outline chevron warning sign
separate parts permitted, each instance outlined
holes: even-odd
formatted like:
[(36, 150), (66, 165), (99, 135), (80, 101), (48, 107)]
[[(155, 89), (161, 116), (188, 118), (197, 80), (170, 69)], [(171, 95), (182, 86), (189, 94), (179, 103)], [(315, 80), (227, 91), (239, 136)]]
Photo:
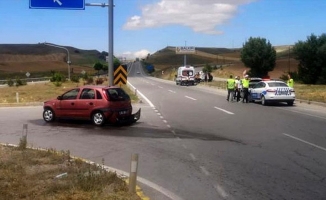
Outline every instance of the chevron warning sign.
[(127, 83), (127, 66), (125, 65), (121, 65), (117, 67), (115, 67), (114, 72), (114, 85), (118, 85), (122, 86), (120, 85), (125, 84)]

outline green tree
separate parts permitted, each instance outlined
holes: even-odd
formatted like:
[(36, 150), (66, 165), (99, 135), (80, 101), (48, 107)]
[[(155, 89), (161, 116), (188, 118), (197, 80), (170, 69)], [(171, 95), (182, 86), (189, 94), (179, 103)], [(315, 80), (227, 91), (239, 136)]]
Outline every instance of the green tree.
[(99, 62), (96, 62), (93, 67), (94, 69), (98, 71), (98, 77), (99, 75), (99, 71), (103, 69), (103, 64)]
[(212, 66), (208, 64), (205, 64), (205, 65), (202, 70), (204, 73), (211, 73), (213, 70)]
[(120, 66), (121, 64), (120, 60), (114, 57), (113, 62), (114, 68), (116, 68)]
[(241, 60), (244, 64), (246, 67), (250, 68), (249, 75), (252, 76), (260, 77), (267, 76), (269, 71), (271, 71), (274, 69), (276, 61), (276, 52), (274, 48), (269, 41), (267, 42), (265, 38), (254, 38), (250, 37), (248, 41), (244, 44), (242, 49), (241, 52)]
[(300, 41), (295, 44), (293, 50), (295, 57), (299, 62), (298, 71), (299, 78), (306, 84), (315, 84), (317, 83), (326, 84), (326, 34), (322, 34), (322, 35), (318, 37), (313, 34), (308, 37), (306, 41)]

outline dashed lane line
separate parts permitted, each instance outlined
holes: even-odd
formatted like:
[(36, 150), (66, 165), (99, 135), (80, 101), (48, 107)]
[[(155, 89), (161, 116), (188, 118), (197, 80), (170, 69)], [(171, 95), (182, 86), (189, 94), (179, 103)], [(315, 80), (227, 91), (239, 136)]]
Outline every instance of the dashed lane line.
[(196, 101), (197, 99), (187, 96), (185, 96), (186, 98)]
[(235, 114), (231, 112), (224, 109), (217, 107), (213, 107), (216, 109), (224, 112), (231, 115), (233, 115)]
[(291, 138), (304, 143), (312, 146), (316, 148), (321, 149), (321, 150), (326, 151), (326, 148), (322, 147), (317, 145), (304, 140), (294, 136), (284, 133), (282, 134), (284, 135)]

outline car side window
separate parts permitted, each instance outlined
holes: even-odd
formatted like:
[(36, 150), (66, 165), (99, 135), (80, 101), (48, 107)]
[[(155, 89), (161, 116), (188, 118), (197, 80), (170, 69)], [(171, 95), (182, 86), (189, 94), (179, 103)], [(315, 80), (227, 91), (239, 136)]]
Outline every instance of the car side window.
[(80, 99), (95, 99), (95, 93), (93, 89), (90, 89), (87, 88), (83, 89), (83, 90), (81, 94)]
[(256, 88), (261, 88), (265, 87), (265, 83), (264, 82), (260, 82), (256, 84), (255, 87)]
[(96, 90), (96, 93), (97, 99), (102, 99), (102, 96), (100, 92)]
[(62, 100), (76, 99), (80, 89), (76, 88), (78, 89), (74, 89), (69, 91), (62, 95)]

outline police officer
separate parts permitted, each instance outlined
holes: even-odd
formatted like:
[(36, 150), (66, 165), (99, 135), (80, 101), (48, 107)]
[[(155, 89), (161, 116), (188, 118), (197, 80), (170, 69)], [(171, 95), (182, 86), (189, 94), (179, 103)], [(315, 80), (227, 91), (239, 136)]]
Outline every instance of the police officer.
[(242, 85), (244, 96), (242, 102), (244, 103), (245, 100), (247, 104), (248, 102), (249, 86), (249, 76), (246, 74), (244, 77), (244, 79), (242, 79)]
[(294, 87), (294, 82), (289, 73), (288, 76), (287, 85), (292, 88)]
[(235, 85), (235, 80), (234, 80), (232, 75), (231, 74), (229, 79), (227, 79), (227, 88), (228, 92), (227, 97), (227, 101), (229, 101), (230, 95), (231, 94), (232, 94), (231, 97), (232, 102), (233, 100)]

